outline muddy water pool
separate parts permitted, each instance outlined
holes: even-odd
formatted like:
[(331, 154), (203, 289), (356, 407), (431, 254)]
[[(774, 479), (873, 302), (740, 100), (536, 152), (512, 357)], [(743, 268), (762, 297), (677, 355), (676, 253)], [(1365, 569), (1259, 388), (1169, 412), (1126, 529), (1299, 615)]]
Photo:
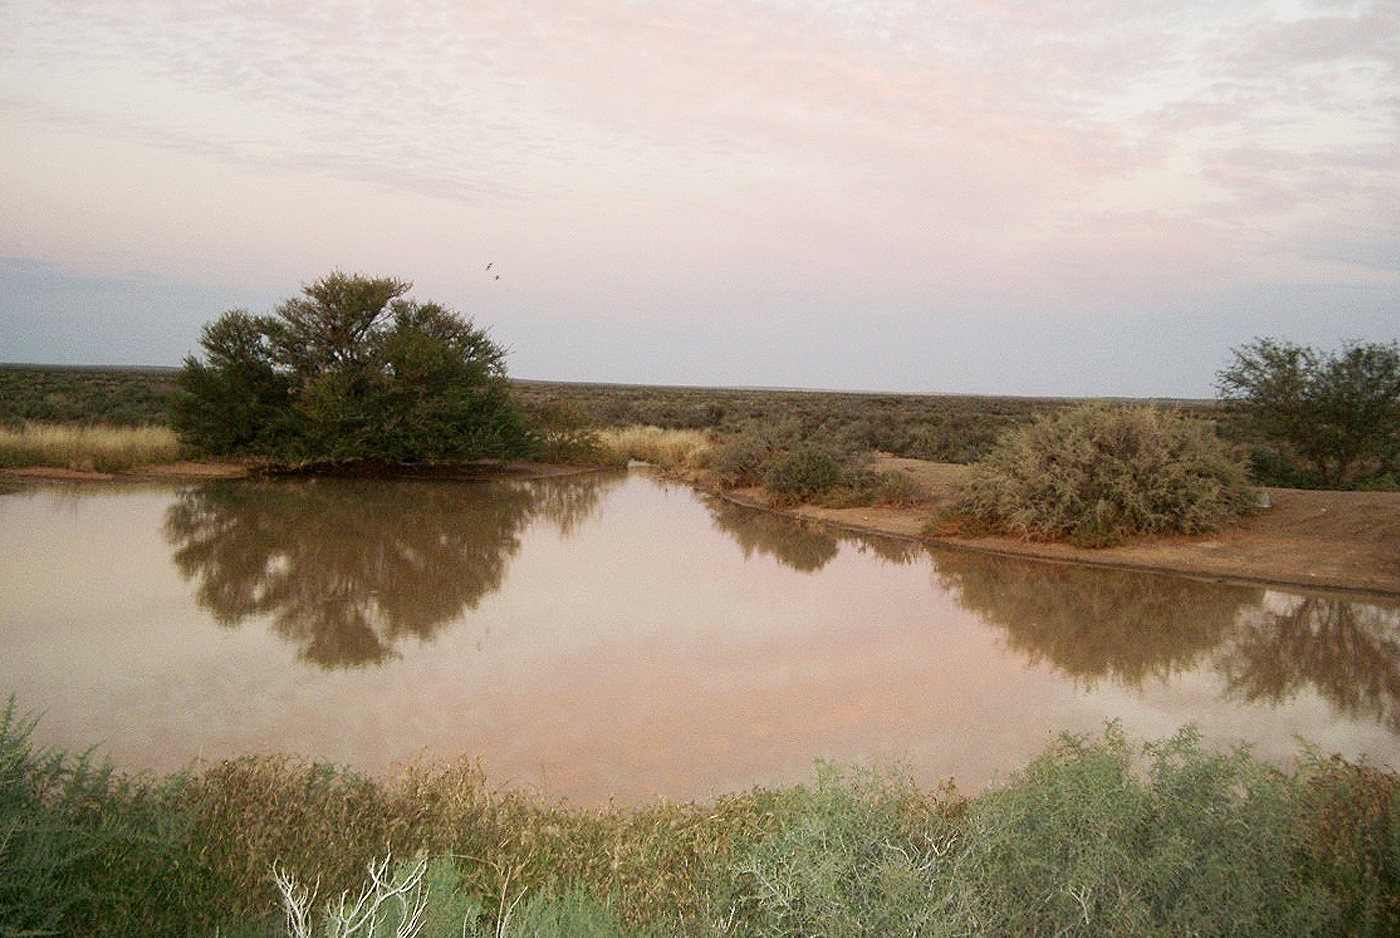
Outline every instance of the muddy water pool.
[(478, 757), (494, 785), (536, 787), (578, 803), (687, 800), (759, 785), (810, 781), (816, 759), (848, 764), (900, 763), (929, 785), (950, 777), (968, 792), (1023, 765), (1062, 732), (1097, 733), (1113, 718), (1135, 739), (1159, 739), (1192, 722), (1214, 746), (1249, 743), (1260, 756), (1285, 760), (1304, 738), (1326, 751), (1400, 766), (1400, 608), (1343, 597), (1006, 559), (832, 532), (731, 505), (635, 470), (525, 483), (359, 482), (224, 482), (199, 485), (22, 485), (0, 497), (0, 692), (39, 717), (37, 742), (81, 751), (91, 745), (125, 769), (160, 772), (249, 752), (281, 752), (382, 773), (419, 758)]

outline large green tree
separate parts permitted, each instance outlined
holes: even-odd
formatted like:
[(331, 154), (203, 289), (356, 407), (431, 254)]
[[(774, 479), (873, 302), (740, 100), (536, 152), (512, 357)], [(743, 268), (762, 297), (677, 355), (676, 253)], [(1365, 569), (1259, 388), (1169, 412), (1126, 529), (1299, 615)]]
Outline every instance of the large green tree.
[(1216, 377), (1220, 397), (1243, 414), (1255, 434), (1285, 457), (1304, 465), (1323, 486), (1345, 485), (1366, 477), (1396, 471), (1400, 447), (1400, 343), (1347, 344), (1340, 352), (1326, 352), (1266, 337), (1232, 350), (1234, 361)]
[(302, 294), (280, 303), (272, 315), (255, 316), (242, 309), (228, 312), (203, 328), (200, 341), (206, 359), (186, 358), (172, 417), (176, 427), (188, 441), (212, 452), (259, 455), (300, 462), (404, 461), (516, 456), (526, 451), (532, 437), (507, 385), (504, 350), (468, 320), (435, 303), (406, 299), (409, 282), (336, 272), (303, 287)]

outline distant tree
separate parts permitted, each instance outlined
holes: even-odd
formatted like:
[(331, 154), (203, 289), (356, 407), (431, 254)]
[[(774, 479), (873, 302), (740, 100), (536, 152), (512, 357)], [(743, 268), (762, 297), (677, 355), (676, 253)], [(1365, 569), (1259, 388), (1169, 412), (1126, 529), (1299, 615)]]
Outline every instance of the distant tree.
[(301, 295), (282, 302), (271, 316), (254, 316), (242, 310), (229, 311), (203, 329), (200, 341), (207, 359), (186, 358), (173, 411), (173, 423), (188, 441), (213, 452), (253, 454), (295, 461), (340, 462), (370, 460), (391, 462), (514, 456), (525, 452), (532, 437), (506, 383), (505, 350), (469, 321), (439, 305), (403, 299), (411, 285), (401, 280), (334, 273), (304, 287)]
[(1400, 444), (1400, 344), (1348, 344), (1338, 353), (1325, 352), (1266, 337), (1232, 350), (1234, 362), (1216, 376), (1220, 398), (1242, 413), (1260, 440), (1277, 447), (1282, 455), (1308, 467), (1322, 486), (1342, 486), (1362, 478), (1396, 471)]

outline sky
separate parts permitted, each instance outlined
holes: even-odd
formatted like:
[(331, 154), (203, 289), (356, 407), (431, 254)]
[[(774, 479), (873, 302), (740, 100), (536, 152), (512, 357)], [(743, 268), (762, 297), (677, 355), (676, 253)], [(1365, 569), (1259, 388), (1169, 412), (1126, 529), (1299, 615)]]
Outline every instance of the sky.
[(497, 0), (0, 0), (0, 363), (175, 365), (199, 350), (199, 329), (228, 308), (265, 312), (332, 270), (412, 280), (412, 296), (453, 307), (507, 347), (512, 376), (545, 380), (1084, 397), (1210, 397), (1232, 350), (1265, 335), (1325, 349), (1400, 338), (1400, 4), (1390, 0)]

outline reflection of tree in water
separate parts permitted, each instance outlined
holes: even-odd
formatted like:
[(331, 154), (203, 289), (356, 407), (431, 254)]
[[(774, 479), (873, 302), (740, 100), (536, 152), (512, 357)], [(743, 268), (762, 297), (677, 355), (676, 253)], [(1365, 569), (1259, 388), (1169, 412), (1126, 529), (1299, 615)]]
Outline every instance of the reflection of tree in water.
[(949, 550), (935, 555), (937, 581), (960, 605), (1006, 631), (1008, 645), (1029, 655), (1033, 662), (1047, 661), (1074, 678), (1091, 681), (1108, 676), (1131, 686), (1187, 668), (1224, 639), (1241, 608), (1258, 602), (1260, 590), (1140, 572), (1051, 563)]
[(596, 511), (602, 493), (620, 483), (625, 477), (625, 473), (599, 473), (589, 472), (540, 480), (530, 484), (530, 492), (534, 499), (533, 514), (552, 522), (566, 537), (574, 534)]
[(1230, 695), (1247, 702), (1281, 703), (1311, 685), (1338, 710), (1350, 717), (1369, 717), (1400, 733), (1400, 609), (1313, 596), (1297, 598), (1283, 607), (1264, 605), (1242, 618), (1232, 638), (1217, 657), (1217, 667), (1226, 682)]
[(394, 644), (405, 635), (426, 639), (500, 586), (509, 559), (518, 548), (517, 534), (533, 517), (542, 516), (571, 531), (597, 506), (600, 479), (590, 478), (591, 484), (567, 478), (526, 484), (477, 484), (325, 480), (263, 484), (213, 484), (185, 491), (166, 514), (165, 535), (176, 548), (173, 560), (186, 579), (198, 578), (197, 601), (228, 627), (250, 616), (272, 615), (274, 630), (299, 646), (299, 656), (327, 668), (379, 663), (395, 655)]

